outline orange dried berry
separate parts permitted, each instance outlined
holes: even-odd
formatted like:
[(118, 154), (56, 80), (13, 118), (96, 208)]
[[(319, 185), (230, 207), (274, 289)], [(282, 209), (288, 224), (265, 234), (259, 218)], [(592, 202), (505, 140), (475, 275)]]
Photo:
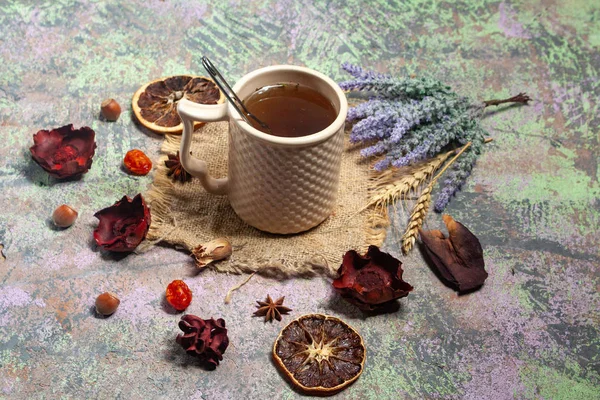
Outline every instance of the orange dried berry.
[(119, 298), (114, 294), (109, 292), (105, 292), (98, 296), (95, 303), (97, 313), (103, 315), (107, 316), (113, 314), (119, 306), (120, 302)]
[(174, 280), (167, 286), (166, 293), (166, 299), (170, 305), (178, 311), (184, 311), (190, 304), (192, 300), (192, 293), (190, 289), (184, 281), (180, 280)]
[(148, 156), (146, 156), (144, 152), (138, 149), (128, 151), (124, 159), (124, 164), (128, 171), (133, 174), (138, 175), (145, 175), (149, 173), (152, 167), (152, 163)]

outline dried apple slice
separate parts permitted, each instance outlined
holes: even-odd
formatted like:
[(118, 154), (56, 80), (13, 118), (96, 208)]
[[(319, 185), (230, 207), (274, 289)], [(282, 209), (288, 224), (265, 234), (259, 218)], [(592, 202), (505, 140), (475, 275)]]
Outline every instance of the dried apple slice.
[[(142, 86), (134, 95), (132, 101), (132, 108), (135, 116), (142, 125), (155, 132), (159, 133), (180, 134), (183, 129), (183, 124), (177, 112), (177, 102), (183, 98), (201, 104), (216, 104), (224, 102), (224, 96), (215, 83), (209, 78), (201, 76), (180, 75), (157, 79)], [(197, 122), (194, 126), (200, 126), (202, 122)]]
[(316, 395), (329, 395), (334, 394), (344, 389), (357, 380), (363, 371), (366, 358), (366, 351), (362, 338), (354, 329), (338, 318), (319, 314), (307, 314), (291, 322), (281, 331), (274, 344), (272, 355), (276, 364), (291, 382), (295, 386), (307, 394)]

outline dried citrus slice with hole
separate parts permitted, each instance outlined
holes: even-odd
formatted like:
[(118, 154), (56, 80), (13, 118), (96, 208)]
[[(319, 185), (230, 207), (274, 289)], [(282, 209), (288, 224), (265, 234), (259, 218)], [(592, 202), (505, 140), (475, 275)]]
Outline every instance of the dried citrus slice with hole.
[(338, 318), (319, 314), (307, 314), (291, 322), (281, 331), (274, 344), (272, 354), (275, 363), (295, 386), (307, 394), (320, 395), (329, 395), (339, 392), (351, 384), (359, 377), (363, 370), (366, 357), (366, 351), (362, 338), (354, 329)]
[[(200, 76), (178, 75), (155, 80), (144, 85), (134, 94), (132, 101), (132, 108), (135, 116), (142, 125), (155, 132), (160, 133), (179, 134), (183, 129), (183, 124), (177, 112), (177, 103), (183, 98), (201, 104), (216, 104), (224, 102), (224, 95), (210, 78)], [(200, 126), (202, 122), (196, 122), (195, 127)]]

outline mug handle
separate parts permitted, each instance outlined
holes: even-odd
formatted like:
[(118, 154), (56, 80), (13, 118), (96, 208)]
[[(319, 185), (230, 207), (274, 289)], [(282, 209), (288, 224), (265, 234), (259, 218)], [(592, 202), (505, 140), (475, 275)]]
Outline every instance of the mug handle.
[(211, 122), (224, 121), (228, 119), (227, 107), (227, 103), (223, 103), (212, 105), (198, 104), (183, 98), (178, 102), (177, 109), (178, 113), (183, 123), (182, 139), (180, 149), (180, 161), (183, 168), (193, 176), (200, 178), (200, 182), (207, 192), (220, 195), (227, 194), (228, 183), (228, 178), (215, 178), (209, 175), (206, 162), (192, 156), (190, 150), (191, 142), (194, 131), (194, 121)]

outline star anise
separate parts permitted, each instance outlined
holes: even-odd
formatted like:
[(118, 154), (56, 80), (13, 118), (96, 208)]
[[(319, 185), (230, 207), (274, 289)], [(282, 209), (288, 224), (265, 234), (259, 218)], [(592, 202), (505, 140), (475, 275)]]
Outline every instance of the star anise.
[(286, 314), (293, 310), (282, 305), (285, 297), (280, 298), (274, 302), (270, 296), (271, 295), (267, 295), (266, 301), (257, 301), (258, 304), (257, 308), (259, 309), (252, 315), (257, 316), (265, 316), (265, 322), (274, 320), (274, 318), (279, 321), (282, 319), (281, 314)]
[(168, 160), (165, 160), (165, 166), (170, 169), (167, 173), (167, 176), (171, 176), (174, 181), (179, 181), (183, 183), (190, 181), (192, 177), (182, 166), (180, 161), (179, 152), (178, 150), (177, 154), (168, 154)]

